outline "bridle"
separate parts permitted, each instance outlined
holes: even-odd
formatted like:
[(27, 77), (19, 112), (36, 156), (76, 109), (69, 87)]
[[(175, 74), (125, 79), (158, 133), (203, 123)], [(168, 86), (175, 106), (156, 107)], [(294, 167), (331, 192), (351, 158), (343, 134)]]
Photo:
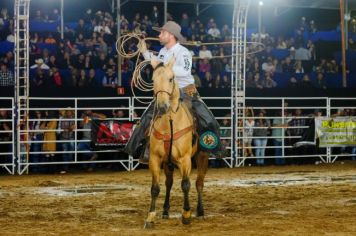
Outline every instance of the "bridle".
[[(157, 91), (154, 95), (154, 98), (157, 99), (157, 95), (160, 93), (164, 93), (168, 94), (170, 99), (172, 98), (173, 94), (173, 93), (175, 89), (176, 84), (175, 83), (174, 76), (168, 80), (170, 81), (168, 82), (173, 83), (172, 91), (169, 93), (168, 91), (162, 90)], [(161, 67), (165, 67), (164, 66), (163, 62), (161, 62), (155, 67), (154, 71), (155, 70)]]

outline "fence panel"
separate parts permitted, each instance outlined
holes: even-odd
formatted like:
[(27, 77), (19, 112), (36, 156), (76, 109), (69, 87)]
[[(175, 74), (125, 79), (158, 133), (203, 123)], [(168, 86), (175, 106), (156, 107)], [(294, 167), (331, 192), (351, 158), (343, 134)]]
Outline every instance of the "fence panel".
[(11, 174), (15, 174), (15, 167), (16, 159), (14, 154), (15, 146), (15, 136), (14, 107), (14, 98), (2, 97), (4, 98), (0, 98), (0, 163), (1, 171), (5, 170), (7, 172)]

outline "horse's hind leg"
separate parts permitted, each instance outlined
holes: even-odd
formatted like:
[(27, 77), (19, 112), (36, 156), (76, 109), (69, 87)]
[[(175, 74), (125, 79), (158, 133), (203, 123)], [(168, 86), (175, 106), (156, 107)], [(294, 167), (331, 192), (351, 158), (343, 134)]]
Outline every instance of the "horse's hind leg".
[(149, 212), (147, 218), (145, 222), (144, 228), (152, 228), (153, 226), (156, 213), (156, 201), (158, 197), (160, 190), (159, 184), (160, 170), (161, 163), (159, 158), (155, 156), (151, 155), (150, 157), (151, 159), (149, 163), (149, 168), (151, 172), (152, 176), (151, 197), (151, 203)]
[(168, 219), (169, 218), (170, 200), (170, 194), (173, 183), (173, 176), (174, 170), (170, 170), (170, 168), (166, 165), (168, 164), (164, 164), (164, 169), (166, 177), (165, 186), (166, 184), (166, 191), (165, 202), (164, 202), (162, 218), (164, 219)]
[(204, 179), (207, 171), (208, 165), (208, 160), (209, 158), (207, 153), (201, 152), (196, 156), (197, 170), (196, 188), (197, 190), (198, 196), (197, 213), (197, 217), (204, 217), (203, 197), (203, 195)]
[(184, 194), (184, 202), (183, 207), (182, 222), (184, 224), (189, 224), (191, 220), (191, 216), (190, 205), (189, 200), (190, 182), (189, 176), (191, 171), (191, 158), (190, 156), (186, 156), (182, 158), (182, 162), (180, 166), (180, 169), (182, 177), (181, 187)]

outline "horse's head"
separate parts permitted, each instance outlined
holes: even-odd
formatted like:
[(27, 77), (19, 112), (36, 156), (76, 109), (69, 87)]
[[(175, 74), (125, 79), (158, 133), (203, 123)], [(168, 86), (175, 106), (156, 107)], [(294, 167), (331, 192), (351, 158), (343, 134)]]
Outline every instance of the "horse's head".
[(179, 100), (179, 89), (174, 78), (174, 74), (172, 69), (175, 62), (175, 58), (172, 58), (167, 65), (162, 65), (164, 64), (157, 61), (151, 61), (151, 64), (154, 69), (153, 76), (152, 78), (154, 83), (154, 95), (156, 99), (158, 111), (160, 115), (166, 114), (172, 106), (172, 102)]

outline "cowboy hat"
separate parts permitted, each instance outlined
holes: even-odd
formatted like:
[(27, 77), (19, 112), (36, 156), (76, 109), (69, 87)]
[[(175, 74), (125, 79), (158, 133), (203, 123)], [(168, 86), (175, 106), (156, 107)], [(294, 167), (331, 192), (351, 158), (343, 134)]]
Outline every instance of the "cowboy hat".
[(44, 62), (42, 58), (40, 58), (34, 61), (36, 62), (34, 63), (39, 64), (44, 64)]
[(160, 32), (163, 30), (167, 31), (175, 36), (179, 42), (184, 42), (187, 40), (182, 36), (181, 32), (181, 28), (176, 22), (172, 21), (168, 21), (161, 27), (152, 27), (153, 30)]

